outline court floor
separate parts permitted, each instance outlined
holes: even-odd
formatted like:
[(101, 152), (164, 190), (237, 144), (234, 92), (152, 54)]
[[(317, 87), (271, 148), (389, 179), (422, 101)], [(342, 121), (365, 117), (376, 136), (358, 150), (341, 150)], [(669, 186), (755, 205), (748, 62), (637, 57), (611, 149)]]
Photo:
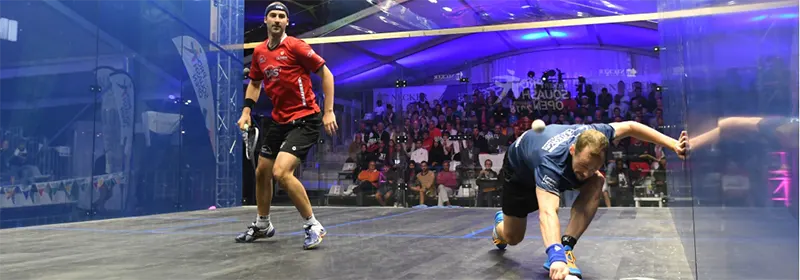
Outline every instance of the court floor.
[[(274, 207), (271, 217), (279, 233), (274, 237), (249, 244), (236, 244), (233, 238), (253, 219), (255, 208), (242, 207), (106, 220), (0, 230), (0, 279), (208, 279), (392, 279), (548, 279), (542, 267), (545, 257), (536, 216), (530, 216), (526, 239), (519, 246), (511, 246), (505, 251), (496, 250), (490, 241), (492, 218), (496, 209), (487, 208), (425, 209), (335, 207), (316, 207), (315, 214), (328, 230), (328, 235), (320, 248), (312, 251), (302, 251), (303, 235), (300, 218), (293, 207)], [(618, 279), (640, 277), (656, 279), (694, 279), (670, 209), (666, 208), (611, 208), (599, 210), (592, 225), (579, 242), (575, 254), (586, 279)], [(698, 246), (721, 246), (733, 240), (697, 241)], [(565, 209), (559, 213), (563, 226), (568, 221), (569, 210)], [(760, 248), (786, 244), (756, 242)]]
[[(535, 216), (530, 217), (526, 241), (503, 252), (495, 249), (490, 240), (493, 213), (498, 210), (489, 208), (427, 209), (332, 207), (317, 207), (314, 213), (329, 231), (320, 249), (309, 251), (302, 250), (303, 236), (300, 217), (293, 207), (274, 207), (271, 217), (279, 232), (275, 237), (250, 244), (236, 244), (233, 239), (253, 218), (255, 209), (250, 207), (211, 210), (2, 230), (0, 234), (0, 269), (3, 279), (252, 279), (256, 277), (264, 279), (546, 279), (547, 274), (542, 267), (545, 255)], [(575, 253), (586, 279), (617, 279), (631, 277), (647, 277), (657, 279), (693, 279), (669, 210), (653, 208), (599, 209), (594, 222), (577, 247)], [(562, 223), (566, 223), (569, 211), (560, 211)]]

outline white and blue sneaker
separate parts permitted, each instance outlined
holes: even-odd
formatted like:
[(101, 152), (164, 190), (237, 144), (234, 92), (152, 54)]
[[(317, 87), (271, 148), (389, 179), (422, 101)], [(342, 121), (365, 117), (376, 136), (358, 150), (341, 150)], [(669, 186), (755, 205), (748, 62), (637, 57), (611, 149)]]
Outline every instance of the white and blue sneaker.
[(305, 235), (304, 245), (303, 248), (307, 250), (313, 249), (317, 247), (321, 244), (324, 237), (326, 235), (326, 231), (322, 225), (304, 225)]

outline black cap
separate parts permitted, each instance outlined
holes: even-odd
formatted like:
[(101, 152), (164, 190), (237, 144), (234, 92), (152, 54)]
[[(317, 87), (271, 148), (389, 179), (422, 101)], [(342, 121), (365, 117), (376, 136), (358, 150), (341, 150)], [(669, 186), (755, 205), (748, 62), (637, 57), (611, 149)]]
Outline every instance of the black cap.
[(269, 14), (269, 12), (273, 11), (274, 10), (284, 11), (287, 15), (288, 17), (289, 12), (287, 7), (283, 4), (279, 2), (276, 2), (271, 4), (266, 8), (265, 12), (265, 16)]

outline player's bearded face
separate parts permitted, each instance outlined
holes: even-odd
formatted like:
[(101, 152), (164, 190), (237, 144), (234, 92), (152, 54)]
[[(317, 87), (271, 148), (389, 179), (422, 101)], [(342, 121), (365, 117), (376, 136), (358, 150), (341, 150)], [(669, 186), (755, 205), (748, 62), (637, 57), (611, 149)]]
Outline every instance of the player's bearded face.
[(595, 156), (591, 155), (588, 150), (584, 150), (579, 153), (573, 149), (571, 150), (573, 157), (572, 167), (578, 180), (583, 181), (588, 179), (594, 176), (597, 171), (602, 167), (603, 159)]
[(265, 19), (265, 23), (269, 31), (269, 33), (277, 35), (282, 34), (285, 30), (285, 29), (288, 24), (288, 17), (286, 13), (282, 11), (272, 11), (268, 13)]

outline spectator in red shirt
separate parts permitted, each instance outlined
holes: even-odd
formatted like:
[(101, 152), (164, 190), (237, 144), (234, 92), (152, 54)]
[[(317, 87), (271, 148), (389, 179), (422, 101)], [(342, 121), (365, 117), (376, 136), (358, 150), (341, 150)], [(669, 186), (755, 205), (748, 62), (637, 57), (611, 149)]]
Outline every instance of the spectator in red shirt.
[[(245, 105), (237, 125), (243, 130), (248, 130), (251, 124), (251, 110), (258, 100), (263, 85), (264, 91), (273, 104), (272, 123), (267, 131), (256, 170), (257, 219), (245, 232), (236, 237), (236, 242), (251, 242), (261, 238), (274, 236), (275, 230), (270, 221), (269, 212), (273, 190), (272, 180), (276, 179), (281, 187), (285, 189), (304, 220), (305, 237), (304, 249), (312, 249), (319, 245), (326, 232), (323, 226), (315, 217), (305, 189), (301, 182), (293, 175), (296, 168), (319, 139), (319, 130), (322, 126), (328, 134), (333, 135), (338, 128), (333, 111), (334, 99), (334, 76), (326, 65), (326, 61), (320, 56), (303, 40), (286, 35), (285, 31), (288, 24), (288, 8), (280, 2), (273, 2), (266, 8), (264, 22), (268, 30), (268, 39), (254, 48), (249, 74), (250, 82), (246, 90)], [(322, 89), (325, 94), (324, 116), (317, 104), (315, 94), (312, 89), (311, 71), (321, 78)]]
[(436, 183), (438, 183), (438, 206), (446, 205), (450, 206), (449, 197), (455, 194), (458, 188), (458, 182), (456, 173), (450, 170), (450, 161), (444, 161), (442, 171), (437, 172), (436, 179)]
[(442, 131), (437, 127), (436, 127), (435, 123), (431, 122), (429, 122), (429, 127), (428, 129), (430, 138), (431, 137), (435, 139), (433, 140), (435, 140), (442, 137)]

